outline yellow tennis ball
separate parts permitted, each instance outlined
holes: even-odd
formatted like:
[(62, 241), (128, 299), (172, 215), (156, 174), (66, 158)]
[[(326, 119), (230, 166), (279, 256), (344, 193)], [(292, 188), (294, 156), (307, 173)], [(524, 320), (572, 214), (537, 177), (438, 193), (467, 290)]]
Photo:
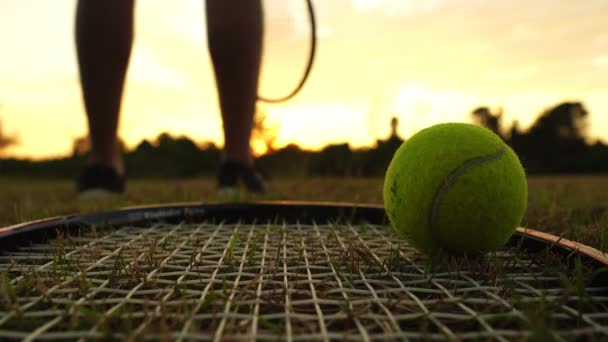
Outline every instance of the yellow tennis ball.
[(398, 235), (423, 252), (434, 253), (440, 250), (459, 253), (475, 253), (495, 250), (506, 243), (522, 220), (527, 204), (527, 185), (525, 172), (515, 152), (490, 130), (469, 124), (447, 123), (433, 126), (420, 131), (400, 146), (389, 165), (385, 178), (383, 196), (387, 214)]

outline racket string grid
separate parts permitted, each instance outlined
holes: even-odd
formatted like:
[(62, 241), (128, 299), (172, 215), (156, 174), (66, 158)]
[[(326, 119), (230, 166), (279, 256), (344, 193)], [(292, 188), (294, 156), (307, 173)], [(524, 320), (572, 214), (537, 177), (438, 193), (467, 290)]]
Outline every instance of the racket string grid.
[(549, 252), (531, 256), (519, 248), (507, 248), (484, 258), (462, 258), (428, 259), (396, 237), (389, 226), (327, 223), (309, 224), (290, 224), (279, 222), (225, 224), (206, 222), (198, 224), (157, 224), (149, 227), (127, 226), (118, 229), (100, 228), (70, 236), (60, 236), (45, 244), (34, 244), (0, 256), (0, 339), (61, 340), (113, 339), (158, 340), (272, 340), (305, 341), (342, 340), (363, 341), (386, 340), (519, 340), (533, 337), (561, 340), (608, 338), (608, 287), (586, 287), (584, 264), (569, 269)]

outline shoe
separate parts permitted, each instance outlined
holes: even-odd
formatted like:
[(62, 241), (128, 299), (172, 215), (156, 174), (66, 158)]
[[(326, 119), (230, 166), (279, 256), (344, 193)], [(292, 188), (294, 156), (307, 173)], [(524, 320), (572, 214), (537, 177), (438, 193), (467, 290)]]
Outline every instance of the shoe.
[(107, 197), (113, 194), (119, 194), (125, 192), (125, 179), (116, 172), (114, 168), (103, 165), (95, 164), (84, 167), (81, 172), (77, 181), (77, 189), (80, 198), (86, 199), (91, 198), (98, 198)]
[(242, 182), (248, 192), (262, 195), (267, 193), (268, 189), (265, 181), (260, 171), (253, 166), (248, 166), (240, 162), (229, 161), (225, 161), (221, 166), (217, 176), (218, 186), (220, 194), (236, 194), (239, 183)]

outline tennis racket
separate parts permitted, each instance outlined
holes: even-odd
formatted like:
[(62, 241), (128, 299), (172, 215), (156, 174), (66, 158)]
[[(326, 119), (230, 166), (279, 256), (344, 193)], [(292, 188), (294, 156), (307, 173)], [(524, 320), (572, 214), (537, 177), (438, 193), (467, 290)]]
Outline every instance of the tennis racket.
[(382, 207), (350, 204), (265, 202), (215, 205), (183, 204), (140, 207), (42, 220), (0, 229), (0, 340), (167, 340), (190, 341), (278, 340), (295, 341), (480, 340), (608, 340), (608, 259), (595, 249), (529, 229), (519, 228), (507, 245), (495, 253), (474, 257), (426, 257), (395, 236)]
[(300, 79), (295, 87), (287, 94), (279, 97), (272, 98), (263, 96), (258, 93), (257, 100), (268, 103), (278, 103), (285, 102), (291, 99), (301, 91), (309, 77), (313, 66), (317, 48), (317, 22), (312, 0), (305, 0), (310, 29), (310, 44), (306, 67)]

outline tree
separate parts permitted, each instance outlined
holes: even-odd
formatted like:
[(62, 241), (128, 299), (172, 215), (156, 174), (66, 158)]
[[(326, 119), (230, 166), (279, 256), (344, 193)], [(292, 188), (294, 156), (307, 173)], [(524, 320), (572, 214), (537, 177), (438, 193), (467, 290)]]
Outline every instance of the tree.
[(350, 176), (352, 172), (353, 153), (347, 143), (342, 144), (330, 145), (327, 146), (312, 158), (310, 166), (310, 174), (317, 176)]
[(586, 133), (588, 113), (584, 106), (581, 102), (564, 102), (544, 111), (531, 128), (530, 135), (541, 137), (544, 139), (563, 141), (571, 141), (584, 140)]
[(276, 149), (275, 145), (277, 136), (278, 129), (278, 125), (270, 125), (267, 114), (258, 110), (254, 118), (252, 130), (252, 138), (254, 143), (259, 142), (263, 145), (265, 149), (264, 153), (273, 153)]
[[(91, 148), (91, 143), (89, 135), (82, 135), (84, 136), (77, 137), (73, 140), (72, 155), (74, 157), (81, 157), (85, 156), (90, 152)], [(123, 140), (119, 136), (118, 141), (118, 147), (120, 152), (122, 153), (126, 152), (126, 146)]]
[(0, 153), (2, 153), (7, 148), (18, 144), (18, 139), (14, 136), (10, 136), (8, 135), (4, 132), (1, 117), (0, 120)]
[(404, 140), (400, 137), (397, 131), (398, 125), (398, 117), (393, 117), (390, 122), (391, 134), (389, 138), (385, 140), (377, 139), (375, 147), (366, 151), (360, 161), (360, 165), (355, 165), (355, 174), (359, 173), (360, 175), (367, 176), (383, 176), (393, 157), (398, 148), (401, 146)]
[(399, 122), (398, 117), (395, 116), (394, 118), (393, 116), (390, 122), (391, 130), (391, 138), (394, 137), (398, 137), (398, 128)]
[(581, 102), (563, 102), (544, 110), (527, 132), (519, 135), (512, 135), (509, 142), (513, 148), (517, 151), (528, 170), (535, 172), (581, 172), (587, 163), (583, 160), (588, 157), (589, 147), (585, 142), (588, 113)]
[(484, 106), (485, 107), (479, 107), (472, 111), (471, 114), (475, 122), (480, 125), (487, 128), (502, 137), (501, 130), (501, 123), (503, 112), (502, 108), (499, 108), (497, 112), (493, 113), (489, 108)]
[(82, 157), (88, 154), (91, 148), (91, 146), (89, 136), (85, 135), (86, 136), (82, 136), (74, 138), (72, 145), (73, 145), (72, 150), (72, 156), (75, 157)]

